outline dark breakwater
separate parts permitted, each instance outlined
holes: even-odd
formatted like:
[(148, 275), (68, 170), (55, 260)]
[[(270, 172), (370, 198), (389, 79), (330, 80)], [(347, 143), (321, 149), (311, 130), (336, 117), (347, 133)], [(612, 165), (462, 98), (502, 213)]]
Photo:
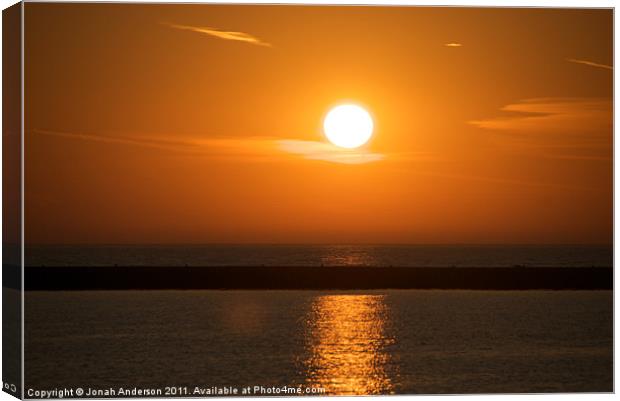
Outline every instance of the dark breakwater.
[[(294, 266), (268, 267), (261, 266), (185, 267), (25, 267), (25, 290), (104, 290), (159, 289), (275, 289), (308, 290), (349, 289), (353, 290), (376, 289), (461, 289), (484, 290), (519, 290), (540, 289), (563, 290), (608, 290), (613, 288), (613, 268), (523, 267), (480, 268), (472, 267), (438, 268), (434, 267), (374, 267), (362, 266), (298, 267)], [(4, 286), (19, 288), (19, 268), (4, 266)]]

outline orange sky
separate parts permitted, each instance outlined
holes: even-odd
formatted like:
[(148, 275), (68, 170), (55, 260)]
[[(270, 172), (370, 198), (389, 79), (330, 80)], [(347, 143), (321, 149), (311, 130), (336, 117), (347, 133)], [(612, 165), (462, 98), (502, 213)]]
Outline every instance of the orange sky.
[[(30, 243), (608, 243), (612, 241), (612, 10), (246, 6), (79, 4), (25, 4), (26, 240)], [(349, 100), (365, 106), (375, 119), (375, 136), (346, 163), (333, 154), (321, 131), (322, 119), (331, 106)]]

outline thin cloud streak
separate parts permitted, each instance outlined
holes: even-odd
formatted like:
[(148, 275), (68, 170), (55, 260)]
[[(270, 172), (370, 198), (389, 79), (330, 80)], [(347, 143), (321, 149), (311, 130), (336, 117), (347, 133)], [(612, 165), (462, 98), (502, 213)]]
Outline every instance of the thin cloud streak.
[(609, 65), (603, 64), (581, 59), (567, 58), (566, 61), (573, 63), (586, 65), (589, 66), (606, 69), (611, 70), (613, 70), (613, 67)]
[(600, 132), (611, 128), (612, 116), (612, 105), (611, 100), (602, 98), (538, 98), (524, 100), (504, 106), (500, 110), (511, 115), (504, 117), (498, 117), (481, 120), (470, 121), (469, 123), (482, 128), (498, 130), (508, 130), (519, 132)]
[(347, 164), (361, 164), (379, 161), (384, 159), (384, 155), (376, 153), (369, 152), (365, 150), (347, 149), (340, 148), (334, 145), (317, 141), (291, 140), (278, 140), (279, 148), (289, 153), (296, 154), (311, 160), (319, 160)]
[(195, 148), (200, 145), (190, 140), (167, 140), (163, 138), (151, 137), (131, 137), (119, 135), (112, 135), (90, 134), (63, 132), (46, 130), (34, 129), (30, 132), (37, 134), (68, 139), (101, 142), (107, 143), (131, 145), (170, 150), (190, 149)]
[(570, 160), (612, 161), (612, 137), (613, 107), (611, 99), (601, 98), (540, 98), (524, 100), (502, 107), (501, 111), (506, 115), (502, 117), (497, 117), (468, 122), (473, 125), (492, 132), (490, 139), (507, 150), (521, 152), (547, 158)]
[(444, 44), (444, 46), (449, 47), (460, 47), (464, 46), (460, 43), (453, 42), (449, 43)]
[(361, 164), (383, 160), (384, 155), (361, 150), (351, 150), (339, 148), (334, 145), (317, 141), (308, 141), (267, 137), (214, 138), (182, 137), (173, 139), (151, 136), (138, 136), (132, 137), (119, 135), (85, 134), (33, 129), (30, 133), (66, 139), (135, 146), (219, 159), (233, 159), (243, 161), (273, 161), (281, 157), (293, 155), (308, 160), (316, 160), (344, 164)]
[(225, 31), (209, 27), (200, 27), (166, 23), (163, 24), (175, 29), (191, 31), (204, 34), (226, 40), (238, 41), (260, 46), (271, 47), (273, 46), (269, 43), (265, 42), (256, 37), (244, 32), (229, 31)]
[(250, 136), (237, 138), (216, 137), (208, 138), (193, 136), (178, 137), (171, 139), (160, 136), (127, 136), (111, 134), (75, 133), (33, 129), (30, 133), (72, 140), (99, 142), (113, 144), (135, 146), (146, 148), (164, 150), (170, 152), (213, 158), (237, 159), (251, 161), (273, 158), (274, 154), (280, 153), (277, 148), (276, 141), (272, 138)]

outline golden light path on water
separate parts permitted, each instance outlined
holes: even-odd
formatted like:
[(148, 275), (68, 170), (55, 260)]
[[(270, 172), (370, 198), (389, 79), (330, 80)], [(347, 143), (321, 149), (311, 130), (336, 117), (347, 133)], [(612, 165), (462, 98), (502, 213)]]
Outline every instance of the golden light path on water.
[(390, 357), (383, 348), (394, 341), (385, 335), (385, 326), (388, 312), (382, 295), (327, 295), (319, 297), (313, 302), (308, 320), (309, 345), (311, 349), (311, 357), (305, 362), (308, 376), (308, 385), (324, 388), (328, 394), (349, 395), (390, 394), (394, 393), (393, 384), (385, 369)]

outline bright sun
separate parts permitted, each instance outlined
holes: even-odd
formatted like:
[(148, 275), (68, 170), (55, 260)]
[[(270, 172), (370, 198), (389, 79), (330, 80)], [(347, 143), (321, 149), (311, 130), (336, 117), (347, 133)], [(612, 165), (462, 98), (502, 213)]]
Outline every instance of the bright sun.
[(325, 117), (323, 125), (325, 134), (332, 143), (337, 146), (350, 149), (356, 148), (366, 143), (371, 137), (373, 130), (373, 121), (369, 113), (363, 108), (359, 106), (351, 104), (344, 104), (332, 108)]

